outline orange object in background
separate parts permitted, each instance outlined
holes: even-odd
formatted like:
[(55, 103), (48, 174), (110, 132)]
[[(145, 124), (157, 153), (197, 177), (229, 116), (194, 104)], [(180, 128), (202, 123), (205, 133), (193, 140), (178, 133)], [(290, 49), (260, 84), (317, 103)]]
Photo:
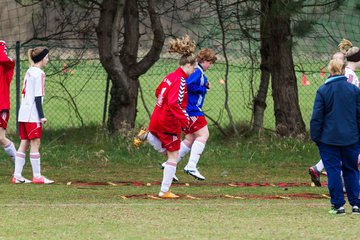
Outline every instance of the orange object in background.
[(322, 78), (325, 77), (325, 73), (324, 68), (321, 68), (320, 71), (320, 75)]
[(311, 84), (310, 83), (307, 79), (307, 77), (305, 73), (304, 72), (302, 78), (301, 83), (303, 86), (307, 86)]

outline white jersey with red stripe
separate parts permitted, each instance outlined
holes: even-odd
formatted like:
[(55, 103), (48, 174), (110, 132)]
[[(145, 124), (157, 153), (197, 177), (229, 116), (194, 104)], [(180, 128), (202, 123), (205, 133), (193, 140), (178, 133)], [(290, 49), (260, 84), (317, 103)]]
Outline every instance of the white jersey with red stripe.
[(18, 122), (40, 122), (40, 120), (37, 109), (35, 101), (35, 97), (39, 97), (39, 96), (43, 97), (45, 92), (45, 73), (40, 68), (36, 67), (30, 67), (27, 71), (24, 80), (22, 92), (22, 96), (21, 105), (19, 111)]
[(352, 84), (356, 85), (356, 86), (360, 87), (359, 82), (359, 80), (356, 74), (353, 70), (348, 67), (346, 67), (345, 70), (345, 75), (348, 79), (347, 81)]

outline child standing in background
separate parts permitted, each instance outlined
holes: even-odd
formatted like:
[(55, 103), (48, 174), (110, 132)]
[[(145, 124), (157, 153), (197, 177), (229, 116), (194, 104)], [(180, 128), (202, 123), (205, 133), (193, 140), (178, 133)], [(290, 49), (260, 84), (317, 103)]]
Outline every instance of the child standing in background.
[(16, 149), (12, 141), (11, 141), (6, 137), (6, 133), (7, 125), (9, 120), (10, 112), (10, 85), (13, 77), (15, 64), (14, 60), (8, 57), (7, 52), (7, 46), (5, 41), (0, 40), (0, 143), (3, 148), (8, 156), (13, 160), (15, 160)]
[(20, 145), (16, 154), (15, 163), (15, 169), (12, 181), (14, 184), (21, 183), (30, 183), (31, 181), (23, 177), (22, 174), (23, 168), (25, 164), (26, 154), (27, 149), (30, 147), (30, 158), (33, 174), (32, 182), (36, 184), (50, 184), (55, 182), (41, 175), (40, 168), (40, 155), (39, 151), (40, 147), (40, 142), (42, 135), (42, 125), (48, 122), (44, 115), (42, 105), (43, 99), (45, 92), (45, 72), (40, 68), (44, 68), (47, 64), (49, 60), (48, 56), (49, 50), (42, 47), (33, 48), (28, 50), (28, 54), (30, 65), (30, 67), (27, 71), (24, 80), (22, 92), (22, 99), (18, 119), (19, 125)]

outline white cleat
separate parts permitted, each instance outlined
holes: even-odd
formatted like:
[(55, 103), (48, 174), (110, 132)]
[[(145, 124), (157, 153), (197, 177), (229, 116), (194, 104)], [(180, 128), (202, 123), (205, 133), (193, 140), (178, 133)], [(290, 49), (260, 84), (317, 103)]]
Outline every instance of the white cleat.
[(192, 176), (197, 179), (202, 181), (206, 179), (205, 178), (203, 175), (201, 175), (197, 168), (192, 169), (190, 168), (186, 165), (184, 169), (184, 172)]
[(47, 177), (42, 176), (38, 178), (35, 178), (35, 176), (32, 180), (33, 183), (36, 184), (50, 184), (54, 183), (54, 181), (46, 178)]
[(27, 179), (23, 177), (13, 177), (12, 179), (12, 183), (15, 184), (24, 184), (31, 183), (32, 181)]

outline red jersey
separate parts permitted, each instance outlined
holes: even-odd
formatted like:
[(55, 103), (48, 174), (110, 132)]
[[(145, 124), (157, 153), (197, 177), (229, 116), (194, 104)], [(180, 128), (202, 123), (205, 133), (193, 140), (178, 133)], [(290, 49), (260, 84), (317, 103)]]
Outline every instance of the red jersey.
[(180, 67), (175, 71), (166, 76), (157, 88), (155, 92), (155, 95), (157, 99), (156, 105), (150, 120), (149, 131), (154, 132), (158, 132), (171, 135), (181, 133), (181, 128), (187, 128), (189, 123), (189, 119), (188, 115), (186, 111), (187, 101), (188, 96), (187, 93), (186, 78), (188, 77), (184, 71)]
[(10, 83), (11, 83), (14, 72), (14, 68), (15, 64), (14, 60), (8, 57), (7, 52), (6, 44), (4, 41), (0, 41), (0, 111), (5, 110), (9, 110), (10, 108)]

